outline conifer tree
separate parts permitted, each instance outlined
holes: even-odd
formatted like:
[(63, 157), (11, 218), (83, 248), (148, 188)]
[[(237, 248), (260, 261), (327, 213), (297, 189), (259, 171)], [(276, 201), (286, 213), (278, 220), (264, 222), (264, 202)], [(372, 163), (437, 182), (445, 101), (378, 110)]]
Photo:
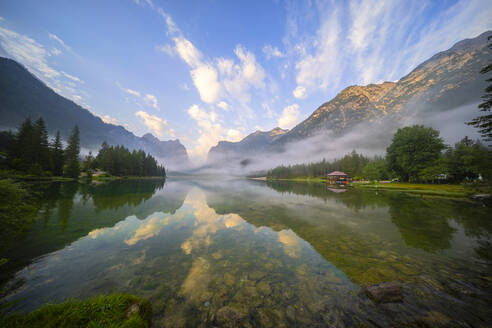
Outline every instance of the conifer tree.
[(49, 150), (48, 133), (43, 118), (39, 118), (34, 124), (33, 143), (34, 154), (33, 155), (34, 159), (34, 163), (43, 170), (48, 171), (52, 171), (52, 161)]
[(68, 141), (67, 147), (65, 151), (65, 158), (66, 168), (64, 172), (66, 176), (76, 179), (79, 177), (80, 171), (79, 155), (80, 151), (80, 145), (79, 130), (77, 124), (73, 130), (71, 135)]
[(28, 116), (23, 122), (14, 138), (13, 144), (9, 153), (9, 160), (10, 164), (14, 169), (22, 171), (28, 171), (33, 163), (33, 148), (32, 146), (33, 126), (31, 119)]
[(51, 151), (53, 166), (53, 175), (58, 176), (62, 176), (63, 174), (63, 168), (64, 160), (63, 147), (60, 133), (58, 130), (51, 150)]

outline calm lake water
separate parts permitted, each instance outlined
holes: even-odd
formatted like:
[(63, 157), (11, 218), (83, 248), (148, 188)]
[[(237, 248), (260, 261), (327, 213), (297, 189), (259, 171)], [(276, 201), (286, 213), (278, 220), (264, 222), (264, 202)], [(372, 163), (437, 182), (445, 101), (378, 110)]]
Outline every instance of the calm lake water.
[[(44, 184), (38, 188), (44, 199), (35, 225), (20, 238), (1, 241), (0, 256), (11, 259), (0, 271), (0, 280), (7, 283), (9, 292), (4, 301), (18, 301), (12, 310), (31, 311), (48, 301), (59, 302), (69, 297), (84, 298), (103, 293), (124, 292), (146, 297), (152, 302), (155, 327), (164, 327), (236, 325), (249, 327), (316, 326), (324, 327), (439, 326), (492, 327), (492, 209), (474, 202), (406, 195), (402, 193), (330, 189), (322, 184), (201, 179), (193, 180), (169, 179), (165, 181), (144, 180), (120, 181), (91, 186), (72, 184)], [(395, 280), (403, 287), (403, 302), (376, 305), (361, 292), (364, 286)]]

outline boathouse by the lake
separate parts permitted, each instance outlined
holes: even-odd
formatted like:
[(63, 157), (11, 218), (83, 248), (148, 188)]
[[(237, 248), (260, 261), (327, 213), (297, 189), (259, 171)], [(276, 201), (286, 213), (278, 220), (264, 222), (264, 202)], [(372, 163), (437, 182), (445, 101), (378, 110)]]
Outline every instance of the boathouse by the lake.
[(334, 171), (328, 174), (327, 175), (327, 180), (329, 184), (348, 184), (352, 180), (346, 173), (339, 171)]

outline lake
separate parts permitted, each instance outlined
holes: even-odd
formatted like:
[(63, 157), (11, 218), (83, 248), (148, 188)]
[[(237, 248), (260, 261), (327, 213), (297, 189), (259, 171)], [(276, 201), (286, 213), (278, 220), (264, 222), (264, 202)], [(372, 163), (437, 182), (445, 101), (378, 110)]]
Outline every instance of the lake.
[[(0, 281), (5, 282), (8, 293), (2, 301), (17, 301), (12, 310), (31, 311), (48, 302), (60, 302), (69, 297), (82, 298), (114, 292), (132, 293), (149, 299), (153, 305), (154, 327), (211, 326), (279, 327), (286, 326), (372, 327), (385, 326), (492, 326), (492, 210), (478, 202), (407, 195), (399, 192), (331, 189), (323, 184), (257, 181), (240, 179), (172, 179), (165, 180), (131, 180), (89, 185), (66, 183), (41, 184), (35, 187), (42, 196), (36, 223), (19, 238), (1, 240), (0, 256), (11, 259), (0, 271)], [(389, 281), (399, 282), (403, 290), (403, 302), (376, 304), (365, 295), (363, 287)]]

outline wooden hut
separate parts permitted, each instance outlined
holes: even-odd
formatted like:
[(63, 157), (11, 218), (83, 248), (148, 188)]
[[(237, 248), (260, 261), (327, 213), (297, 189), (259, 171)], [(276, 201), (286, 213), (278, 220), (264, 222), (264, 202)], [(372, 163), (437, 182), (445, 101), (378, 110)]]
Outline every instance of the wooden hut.
[(328, 174), (327, 175), (327, 180), (329, 184), (336, 184), (341, 185), (348, 184), (351, 180), (351, 179), (348, 175), (343, 172), (337, 171), (335, 171)]

